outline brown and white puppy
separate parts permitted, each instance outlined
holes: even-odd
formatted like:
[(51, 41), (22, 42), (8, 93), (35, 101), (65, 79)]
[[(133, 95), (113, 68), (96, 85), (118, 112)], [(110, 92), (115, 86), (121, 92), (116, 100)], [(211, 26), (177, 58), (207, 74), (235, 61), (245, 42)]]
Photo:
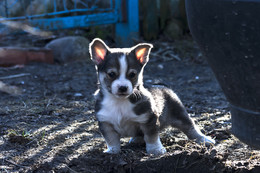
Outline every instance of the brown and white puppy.
[(166, 151), (160, 140), (159, 131), (168, 126), (172, 126), (177, 128), (184, 132), (190, 139), (195, 139), (199, 143), (213, 144), (216, 142), (211, 138), (202, 134), (191, 118), (190, 118), (178, 96), (172, 90), (165, 87), (155, 87), (147, 89), (143, 85), (143, 71), (145, 66), (149, 59), (149, 54), (153, 46), (151, 44), (143, 43), (130, 48), (110, 48), (101, 40), (97, 38), (90, 43), (90, 52), (91, 58), (96, 66), (99, 84), (99, 88), (96, 93), (97, 97), (96, 106), (96, 116), (98, 120), (100, 129), (104, 137), (107, 144), (107, 153), (116, 153), (120, 152), (120, 138), (128, 136), (135, 137), (132, 139), (144, 139), (147, 152), (156, 155), (165, 153)]

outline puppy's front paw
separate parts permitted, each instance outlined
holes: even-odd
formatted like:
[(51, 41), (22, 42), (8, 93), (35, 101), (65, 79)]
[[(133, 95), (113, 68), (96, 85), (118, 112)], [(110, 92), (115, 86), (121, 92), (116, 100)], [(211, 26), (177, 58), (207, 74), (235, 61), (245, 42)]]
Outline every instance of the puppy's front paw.
[(206, 146), (213, 145), (215, 144), (215, 140), (213, 139), (209, 136), (206, 136), (204, 135), (202, 136), (198, 139), (197, 140), (198, 143), (205, 143)]
[(114, 154), (118, 154), (120, 151), (120, 147), (114, 146), (113, 147), (109, 147), (103, 152), (105, 153)]
[(162, 142), (157, 142), (153, 144), (147, 144), (146, 142), (146, 149), (148, 154), (161, 155), (167, 152), (166, 151), (166, 150), (161, 143)]

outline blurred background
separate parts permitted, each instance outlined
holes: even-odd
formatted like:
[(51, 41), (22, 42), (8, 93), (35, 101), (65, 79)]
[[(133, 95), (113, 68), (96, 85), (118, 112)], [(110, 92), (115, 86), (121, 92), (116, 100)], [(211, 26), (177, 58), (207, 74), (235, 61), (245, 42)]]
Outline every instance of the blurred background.
[[(1, 39), (5, 36), (15, 34), (21, 34), (21, 30), (36, 36), (42, 36), (33, 38), (31, 42), (27, 41), (26, 44), (30, 44), (34, 46), (41, 46), (48, 41), (57, 37), (72, 35), (79, 35), (87, 38), (91, 40), (96, 37), (107, 40), (113, 43), (122, 41), (125, 45), (129, 45), (138, 40), (151, 41), (161, 39), (171, 41), (185, 37), (189, 35), (189, 31), (186, 17), (184, 0), (144, 0), (140, 1), (134, 0), (132, 1), (124, 0), (43, 0), (2, 0), (0, 3), (1, 24), (0, 29)], [(2, 46), (8, 45), (13, 40), (10, 36), (8, 42), (2, 40), (0, 44)], [(16, 38), (13, 44), (20, 44)], [(21, 46), (25, 46), (24, 41)]]

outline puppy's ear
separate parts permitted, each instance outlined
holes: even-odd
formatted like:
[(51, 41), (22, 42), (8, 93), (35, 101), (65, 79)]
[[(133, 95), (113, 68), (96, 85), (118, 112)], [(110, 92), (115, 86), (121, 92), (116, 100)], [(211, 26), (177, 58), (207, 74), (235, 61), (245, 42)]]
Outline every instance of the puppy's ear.
[(109, 48), (107, 46), (101, 39), (97, 38), (96, 38), (90, 43), (89, 48), (90, 56), (92, 61), (97, 65), (101, 64), (104, 61)]
[(139, 62), (143, 65), (147, 63), (149, 59), (149, 55), (151, 50), (153, 47), (153, 45), (151, 44), (146, 43), (142, 43), (137, 45), (134, 47), (134, 52), (136, 57)]

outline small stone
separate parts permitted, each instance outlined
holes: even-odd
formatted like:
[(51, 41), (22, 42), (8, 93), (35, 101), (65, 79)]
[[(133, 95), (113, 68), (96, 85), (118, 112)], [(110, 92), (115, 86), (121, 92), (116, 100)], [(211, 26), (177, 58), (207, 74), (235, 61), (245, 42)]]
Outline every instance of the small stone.
[(82, 97), (84, 95), (80, 93), (75, 93), (74, 96), (77, 97)]
[(74, 61), (79, 60), (89, 60), (89, 40), (84, 37), (78, 36), (67, 36), (69, 37), (64, 37), (56, 39), (47, 44), (45, 47), (51, 49), (53, 52), (55, 62), (56, 61), (60, 63), (65, 63)]
[(162, 64), (158, 64), (157, 68), (158, 66), (158, 69), (162, 69), (160, 70), (164, 69), (164, 66)]

